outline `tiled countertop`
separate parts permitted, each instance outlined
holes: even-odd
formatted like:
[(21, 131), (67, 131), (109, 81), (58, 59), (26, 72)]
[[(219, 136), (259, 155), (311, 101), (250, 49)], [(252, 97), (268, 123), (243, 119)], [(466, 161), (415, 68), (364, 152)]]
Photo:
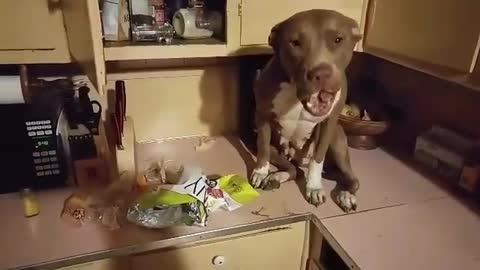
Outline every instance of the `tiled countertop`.
[[(266, 224), (270, 221), (287, 217), (303, 217), (312, 212), (340, 246), (361, 269), (435, 269), (430, 267), (441, 265), (438, 269), (450, 269), (452, 265), (462, 266), (461, 269), (480, 269), (480, 239), (478, 233), (480, 226), (479, 216), (460, 203), (450, 198), (449, 194), (434, 183), (383, 150), (362, 151), (351, 149), (352, 165), (361, 182), (361, 187), (358, 193), (358, 208), (355, 214), (346, 215), (329, 199), (326, 204), (316, 208), (306, 203), (296, 182), (287, 182), (278, 190), (262, 193), (261, 197), (254, 202), (233, 212), (214, 212), (207, 227), (187, 227), (181, 226), (160, 230), (147, 230), (128, 223), (123, 225), (121, 229), (110, 231), (104, 227), (87, 226), (80, 228), (73, 228), (58, 219), (65, 199), (70, 193), (70, 189), (51, 190), (38, 193), (41, 209), (40, 216), (27, 219), (23, 217), (22, 204), (17, 194), (0, 195), (0, 212), (3, 216), (0, 228), (1, 249), (0, 256), (0, 269), (25, 268), (40, 264), (47, 268), (56, 266), (58, 262), (88, 256), (97, 258), (108, 257), (109, 252), (117, 250), (119, 255), (140, 251), (134, 247), (144, 244), (169, 245), (169, 240), (181, 237), (186, 241), (197, 234), (240, 227), (249, 224)], [(251, 161), (250, 156), (236, 139), (219, 138), (210, 149), (201, 152), (193, 150), (198, 140), (189, 139), (158, 144), (140, 145), (138, 149), (142, 154), (139, 162), (141, 167), (160, 153), (171, 159), (180, 160), (186, 164), (199, 165), (209, 174), (227, 174), (234, 173), (246, 176)], [(325, 181), (326, 189), (333, 190), (335, 182)], [(439, 254), (435, 262), (427, 263), (435, 254)], [(262, 216), (251, 214), (262, 208)]]

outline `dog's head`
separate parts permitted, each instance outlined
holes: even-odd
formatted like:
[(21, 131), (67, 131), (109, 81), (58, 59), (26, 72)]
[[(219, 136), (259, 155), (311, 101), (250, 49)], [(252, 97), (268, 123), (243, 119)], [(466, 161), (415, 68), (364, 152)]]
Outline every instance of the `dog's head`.
[(274, 53), (291, 82), (295, 84), (297, 91), (297, 96), (307, 110), (314, 115), (321, 116), (327, 113), (330, 109), (334, 98), (340, 88), (342, 74), (352, 58), (353, 50), (356, 44), (362, 37), (358, 24), (352, 19), (332, 10), (310, 10), (298, 13), (273, 27), (269, 37), (269, 44), (273, 47)]

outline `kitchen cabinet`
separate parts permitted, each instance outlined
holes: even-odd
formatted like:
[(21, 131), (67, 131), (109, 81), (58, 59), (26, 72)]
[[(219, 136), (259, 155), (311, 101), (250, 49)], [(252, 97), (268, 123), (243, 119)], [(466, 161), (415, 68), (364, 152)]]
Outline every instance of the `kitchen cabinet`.
[(102, 29), (99, 8), (99, 0), (62, 0), (62, 5), (66, 31), (68, 39), (70, 53), (73, 59), (82, 69), (92, 84), (99, 93), (103, 93), (103, 88), (106, 83), (105, 70), (105, 65), (103, 52)]
[(156, 139), (187, 136), (231, 134), (236, 132), (238, 127), (239, 109), (238, 99), (239, 92), (237, 70), (236, 66), (231, 64), (217, 64), (201, 68), (165, 69), (150, 71), (115, 73), (108, 76), (107, 92), (114, 88), (115, 80), (125, 80), (127, 95), (127, 112), (135, 121), (135, 134), (137, 141), (148, 141)]
[(133, 257), (131, 263), (132, 269), (139, 270), (155, 270), (160, 268), (163, 270), (176, 270), (217, 269), (234, 270), (238, 269), (251, 270), (279, 269), (286, 270), (301, 270), (304, 252), (305, 232), (306, 227), (305, 222), (300, 222), (289, 225), (256, 232), (227, 239), (220, 241), (166, 251), (149, 253), (144, 255), (138, 255)]
[(63, 19), (60, 1), (50, 0), (2, 0), (0, 3), (0, 35), (3, 39), (0, 43), (0, 64), (45, 63), (65, 63), (70, 62), (70, 56), (68, 52), (68, 45), (63, 24)]
[(331, 9), (339, 12), (356, 20), (361, 25), (364, 3), (367, 1), (357, 0), (300, 0), (296, 1), (286, 0), (265, 0), (261, 1), (249, 0), (242, 0), (240, 12), (241, 20), (241, 34), (240, 45), (267, 45), (268, 37), (271, 29), (274, 25), (283, 20), (298, 12), (313, 9)]
[[(293, 7), (290, 2), (285, 0), (279, 1), (224, 0), (225, 30), (225, 37), (221, 39), (213, 39), (193, 41), (178, 41), (177, 44), (167, 46), (163, 45), (126, 42), (103, 42), (99, 3), (99, 0), (62, 0), (62, 6), (65, 25), (69, 46), (69, 51), (74, 62), (78, 64), (99, 93), (103, 93), (106, 82), (106, 74), (105, 61), (121, 61), (182, 58), (200, 58), (234, 56), (249, 54), (271, 53), (271, 49), (267, 45), (268, 35), (272, 26), (276, 23), (299, 11), (317, 8), (335, 9), (357, 20), (361, 27), (363, 24), (367, 1), (355, 0), (307, 0), (297, 1)], [(277, 12), (268, 12), (273, 8), (277, 8)]]
[(448, 68), (467, 73), (472, 72), (479, 49), (480, 21), (480, 1), (462, 0), (455, 1), (451, 0), (446, 1), (430, 0), (419, 1), (413, 0), (370, 0), (366, 30), (366, 36), (364, 40), (364, 51), (380, 57), (385, 57), (395, 62), (408, 61), (412, 62), (416, 61)]

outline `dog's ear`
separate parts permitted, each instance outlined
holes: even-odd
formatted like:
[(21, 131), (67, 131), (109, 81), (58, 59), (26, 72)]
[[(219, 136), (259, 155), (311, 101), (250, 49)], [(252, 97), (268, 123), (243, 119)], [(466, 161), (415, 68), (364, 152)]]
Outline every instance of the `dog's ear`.
[(272, 27), (270, 34), (268, 38), (268, 45), (272, 47), (274, 51), (275, 52), (278, 48), (279, 32), (281, 24), (282, 23), (279, 23)]
[(357, 22), (352, 19), (351, 22), (351, 29), (352, 39), (355, 43), (360, 41), (363, 37), (363, 35)]

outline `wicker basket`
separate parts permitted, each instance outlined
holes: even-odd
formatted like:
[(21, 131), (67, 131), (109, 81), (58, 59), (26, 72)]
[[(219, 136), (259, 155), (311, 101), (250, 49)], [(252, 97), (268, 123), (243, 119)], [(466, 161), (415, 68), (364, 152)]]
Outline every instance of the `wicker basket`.
[(349, 146), (355, 148), (365, 150), (375, 149), (378, 145), (377, 144), (376, 136), (377, 136), (383, 133), (388, 129), (389, 125), (389, 121), (379, 121), (363, 120), (343, 115), (340, 115), (339, 120), (340, 123), (344, 129), (347, 136)]

